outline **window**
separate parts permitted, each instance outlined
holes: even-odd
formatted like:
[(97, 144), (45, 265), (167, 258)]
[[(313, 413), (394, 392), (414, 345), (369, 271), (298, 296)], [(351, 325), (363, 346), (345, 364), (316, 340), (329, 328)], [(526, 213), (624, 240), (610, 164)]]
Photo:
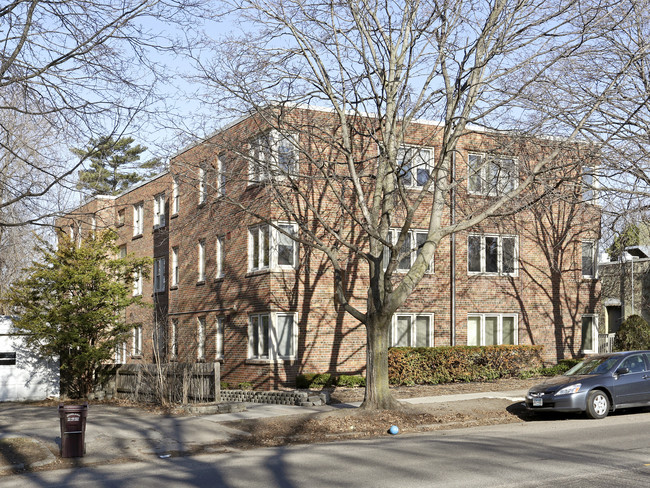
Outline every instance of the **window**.
[(467, 331), (467, 344), (471, 346), (501, 345), (506, 344), (514, 345), (518, 344), (517, 317), (515, 314), (468, 314)]
[(581, 245), (582, 253), (582, 276), (585, 278), (594, 278), (596, 274), (596, 250), (597, 246), (595, 241), (582, 241)]
[(180, 206), (179, 184), (176, 178), (173, 178), (172, 185), (172, 211), (171, 209), (172, 216), (178, 214)]
[(127, 257), (127, 246), (125, 245), (120, 245), (118, 249), (119, 254), (119, 258), (122, 259)]
[(597, 203), (598, 197), (598, 180), (595, 174), (595, 168), (588, 166), (584, 166), (582, 169), (582, 193), (583, 201), (590, 203)]
[(171, 286), (173, 287), (178, 286), (179, 280), (179, 252), (178, 247), (172, 247), (171, 252)]
[(216, 319), (215, 350), (215, 359), (223, 359), (224, 355), (224, 328), (225, 320), (223, 317), (219, 317)]
[(398, 149), (397, 161), (399, 180), (406, 187), (420, 188), (424, 186), (431, 176), (433, 167), (433, 150), (429, 148), (403, 146)]
[(178, 329), (178, 319), (172, 319), (170, 329), (170, 359), (176, 359), (178, 355), (178, 335), (177, 337)]
[[(407, 234), (399, 254), (399, 261), (397, 267), (397, 271), (404, 272), (409, 271), (416, 259), (419, 251), (425, 243), (428, 232), (424, 230), (410, 230)], [(400, 230), (396, 229), (391, 229), (388, 237), (390, 242), (397, 242)], [(387, 268), (390, 258), (390, 252), (388, 248), (384, 249), (384, 267)], [(430, 273), (434, 273), (434, 261), (432, 256), (432, 258), (426, 272)]]
[(597, 316), (595, 315), (583, 315), (581, 319), (582, 337), (582, 341), (581, 345), (583, 353), (598, 353), (598, 348), (597, 343), (598, 339)]
[(296, 314), (292, 313), (268, 313), (264, 314), (255, 314), (249, 316), (249, 359), (266, 359), (270, 360), (283, 359), (293, 359), (296, 355)]
[(199, 317), (197, 321), (197, 360), (205, 360), (205, 333), (206, 317)]
[(297, 242), (293, 240), (292, 236), (296, 235), (297, 231), (297, 225), (288, 223), (278, 223), (277, 228), (266, 224), (256, 226), (249, 228), (249, 271), (255, 271), (265, 269), (290, 268), (295, 268), (297, 264), (298, 248)]
[(200, 240), (198, 244), (198, 282), (205, 282), (205, 240)]
[(153, 223), (154, 229), (164, 227), (166, 223), (165, 212), (165, 193), (154, 196), (154, 218)]
[(512, 158), (508, 158), (471, 154), (468, 157), (468, 191), (475, 194), (495, 196), (494, 195), (507, 193), (515, 189), (518, 185), (518, 170), (516, 160)]
[(0, 366), (9, 366), (16, 365), (16, 352), (0, 352)]
[(135, 296), (142, 295), (143, 289), (143, 276), (142, 271), (136, 271), (134, 276), (133, 289), (133, 295)]
[(155, 258), (154, 261), (153, 271), (154, 277), (154, 292), (164, 292), (166, 284), (165, 282), (166, 262), (165, 258), (163, 257), (161, 258)]
[(406, 314), (398, 313), (393, 316), (392, 327), (392, 338), (391, 345), (394, 347), (431, 347), (434, 345), (433, 324), (433, 314)]
[(225, 168), (224, 161), (221, 155), (217, 160), (217, 182), (216, 180), (217, 194), (219, 196), (224, 196), (226, 188), (226, 181)]
[(143, 234), (143, 223), (144, 203), (139, 203), (133, 206), (133, 235), (136, 236)]
[(517, 271), (517, 240), (515, 236), (486, 235), (470, 235), (467, 242), (468, 258), (468, 274), (489, 274), (516, 275)]
[(126, 363), (127, 359), (127, 342), (122, 342), (116, 346), (115, 353), (115, 363), (118, 364), (122, 364)]
[(117, 220), (117, 224), (115, 224), (119, 227), (124, 225), (125, 223), (125, 209), (120, 209), (119, 211), (118, 209)]
[(249, 178), (250, 183), (262, 182), (271, 178), (280, 179), (296, 172), (298, 160), (297, 140), (296, 136), (284, 134), (281, 134), (277, 131), (273, 130), (255, 138), (250, 141)]
[(222, 278), (224, 275), (224, 271), (223, 269), (225, 253), (224, 248), (224, 244), (225, 240), (224, 236), (218, 236), (216, 242), (216, 278)]
[(198, 182), (198, 201), (199, 205), (205, 203), (207, 195), (206, 180), (206, 172), (204, 168), (200, 166), (198, 177), (199, 181)]
[(133, 343), (132, 356), (142, 356), (142, 326), (136, 326), (133, 330)]

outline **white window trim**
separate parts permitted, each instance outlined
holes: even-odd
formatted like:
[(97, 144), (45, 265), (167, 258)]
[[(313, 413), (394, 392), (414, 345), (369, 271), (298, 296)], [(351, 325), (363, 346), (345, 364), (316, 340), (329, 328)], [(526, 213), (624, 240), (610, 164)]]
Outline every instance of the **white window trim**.
[[(580, 241), (580, 267), (582, 278), (587, 279), (593, 279), (597, 278), (598, 268), (598, 240), (592, 239), (584, 239)], [(592, 246), (591, 261), (592, 259), (592, 274), (584, 274), (583, 263), (583, 258), (584, 250), (583, 245), (589, 242)]]
[[(293, 234), (297, 236), (298, 230), (298, 224), (289, 222), (275, 222), (272, 224), (259, 224), (248, 228), (248, 272), (254, 272), (266, 270), (276, 271), (286, 269), (296, 269), (299, 255), (299, 249), (298, 242), (293, 239), (293, 264), (289, 265), (281, 265), (278, 263), (279, 243), (279, 236), (284, 235), (278, 228), (278, 226), (291, 226), (293, 230)], [(258, 253), (258, 263), (263, 263), (264, 254), (263, 237), (263, 229), (268, 228), (269, 234), (269, 262), (268, 266), (261, 264), (256, 267), (254, 265), (254, 235), (256, 232), (259, 240)]]
[(165, 227), (166, 223), (165, 208), (165, 196), (164, 192), (154, 196), (154, 214), (153, 225), (154, 229)]
[[(295, 174), (298, 169), (298, 135), (293, 133), (282, 133), (274, 129), (264, 133), (262, 133), (250, 140), (249, 145), (248, 184), (251, 185), (263, 182), (271, 179), (278, 180), (282, 180), (288, 175)], [(294, 161), (290, 168), (286, 171), (278, 167), (278, 149), (282, 141), (288, 141), (292, 147), (293, 157)], [(268, 139), (269, 148), (263, 148), (262, 143), (263, 139)], [(265, 161), (268, 157), (272, 161)]]
[(179, 278), (179, 254), (178, 247), (176, 246), (171, 248), (171, 275), (170, 279), (172, 288), (178, 286)]
[(170, 358), (175, 360), (178, 356), (178, 319), (171, 319), (170, 332)]
[(222, 159), (219, 156), (217, 159), (217, 173), (216, 180), (217, 196), (222, 197), (220, 196), (225, 196), (226, 192), (226, 187), (225, 189), (226, 182), (224, 166)]
[(132, 357), (138, 357), (142, 356), (142, 326), (137, 326), (133, 328), (133, 340)]
[(144, 204), (145, 203), (141, 202), (133, 205), (133, 236), (143, 235), (144, 223)]
[[(519, 181), (518, 175), (519, 173), (519, 162), (517, 158), (503, 155), (496, 155), (484, 153), (475, 153), (473, 152), (468, 154), (467, 165), (467, 189), (469, 194), (487, 196), (495, 196), (512, 191), (518, 187)], [(500, 178), (497, 182), (497, 188), (493, 188), (487, 189), (482, 187), (488, 182), (487, 173), (489, 167), (489, 163), (495, 160), (512, 160), (514, 168), (514, 176), (512, 182), (512, 188), (506, 189)], [(479, 171), (481, 182), (481, 188), (479, 191), (471, 189), (470, 180), (474, 173), (471, 172), (470, 158), (480, 158)]]
[(202, 316), (197, 318), (197, 360), (205, 360), (206, 332), (206, 316)]
[(143, 291), (143, 275), (142, 271), (136, 271), (135, 273), (133, 285), (133, 294), (134, 296), (138, 296), (142, 295)]
[(154, 276), (154, 292), (164, 292), (166, 284), (165, 276), (166, 272), (166, 260), (164, 257), (154, 258), (154, 264), (153, 268)]
[[(589, 204), (596, 205), (600, 205), (600, 181), (597, 175), (597, 168), (594, 166), (589, 166), (587, 165), (582, 167), (581, 186), (582, 184), (582, 197), (584, 202)], [(591, 181), (588, 181), (590, 176)]]
[(125, 364), (127, 361), (127, 343), (125, 340), (124, 342), (117, 344), (115, 352), (115, 363), (118, 364)]
[(207, 198), (206, 183), (206, 173), (205, 169), (201, 165), (198, 172), (198, 204), (200, 205), (205, 203)]
[[(410, 260), (409, 269), (399, 268), (401, 259), (398, 259), (397, 265), (394, 272), (407, 273), (414, 264), (418, 254), (417, 239), (417, 234), (423, 234), (427, 235), (428, 231), (424, 229), (412, 229), (408, 231), (410, 238), (411, 247), (410, 256)], [(392, 228), (389, 232), (390, 242), (397, 242), (399, 235), (400, 229)], [(433, 274), (435, 271), (435, 260), (433, 255), (430, 262), (425, 272), (427, 274)], [(390, 258), (390, 250), (385, 246), (384, 253), (384, 269), (387, 268)]]
[[(248, 321), (248, 360), (264, 362), (281, 362), (287, 360), (295, 360), (297, 356), (298, 342), (298, 314), (295, 312), (264, 312), (266, 313), (250, 314)], [(269, 317), (269, 337), (267, 337), (269, 353), (268, 358), (259, 357), (254, 350), (254, 345), (252, 325), (252, 321), (253, 317), (257, 317), (260, 323), (263, 316)], [(278, 336), (277, 331), (278, 317), (289, 316), (293, 317), (293, 325), (291, 333), (291, 354), (288, 356), (281, 356), (278, 352)]]
[(197, 261), (198, 273), (197, 282), (204, 282), (205, 280), (206, 261), (205, 248), (205, 239), (201, 239), (198, 243), (198, 257)]
[[(433, 147), (408, 144), (404, 144), (400, 146), (400, 151), (404, 151), (407, 152), (411, 150), (422, 151), (428, 151), (430, 154), (428, 161), (425, 161), (424, 166), (429, 172), (429, 179), (432, 179), (434, 168), (434, 157), (435, 152)], [(407, 185), (403, 185), (405, 188), (420, 189), (424, 186), (417, 183), (417, 167), (412, 167), (408, 170), (411, 174), (411, 183)], [(398, 173), (401, 173), (401, 167), (403, 163), (403, 160), (399, 158), (400, 154), (398, 153)], [(414, 159), (412, 155), (410, 159)]]
[[(485, 319), (488, 317), (498, 317), (497, 345), (503, 345), (503, 317), (510, 317), (514, 318), (514, 345), (518, 345), (518, 313), (469, 313), (467, 316), (467, 325), (469, 322), (470, 318), (480, 317), (480, 330), (478, 338), (479, 342), (478, 346), (485, 346)], [(467, 334), (467, 344), (469, 345), (469, 334)]]
[(225, 317), (217, 317), (215, 321), (215, 360), (222, 360), (224, 357), (224, 344), (225, 322)]
[(225, 247), (224, 246), (225, 240), (225, 236), (217, 236), (216, 243), (216, 272), (215, 279), (223, 278), (224, 276)]
[(172, 182), (172, 203), (171, 214), (174, 215), (178, 214), (180, 206), (180, 202), (179, 185), (177, 179), (173, 177)]
[[(580, 323), (581, 337), (582, 335), (582, 320), (585, 318), (592, 318), (592, 344), (590, 349), (581, 349), (584, 354), (598, 353), (598, 314), (582, 314), (580, 317)], [(582, 346), (582, 340), (581, 342), (581, 348)]]
[[(504, 276), (518, 276), (519, 264), (519, 240), (517, 235), (503, 234), (477, 234), (473, 233), (468, 235), (466, 243), (467, 247), (467, 269), (468, 275)], [(498, 270), (497, 272), (489, 272), (485, 271), (486, 265), (486, 249), (485, 238), (487, 237), (498, 238), (498, 260), (497, 264)], [(514, 254), (513, 273), (507, 273), (503, 272), (503, 238), (514, 238)], [(470, 271), (469, 240), (472, 237), (477, 237), (481, 238), (480, 260), (481, 267), (481, 271)]]
[[(428, 317), (430, 321), (429, 333), (427, 337), (427, 346), (423, 347), (434, 347), (434, 313), (403, 313), (397, 312), (393, 315), (391, 327), (391, 347), (396, 347), (398, 317), (411, 317), (411, 332), (410, 343), (415, 344), (417, 339), (416, 324), (416, 319), (419, 317)], [(417, 346), (408, 346), (412, 348)]]

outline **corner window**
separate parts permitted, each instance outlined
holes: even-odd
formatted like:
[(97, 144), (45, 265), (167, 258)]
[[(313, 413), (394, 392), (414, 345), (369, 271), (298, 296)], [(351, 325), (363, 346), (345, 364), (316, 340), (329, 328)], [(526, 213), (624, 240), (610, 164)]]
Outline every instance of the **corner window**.
[(517, 239), (515, 236), (488, 235), (469, 235), (467, 242), (467, 246), (468, 274), (517, 275), (517, 256), (518, 252)]
[[(400, 272), (407, 272), (415, 262), (419, 251), (425, 243), (427, 238), (428, 232), (425, 230), (410, 230), (407, 234), (398, 256), (399, 261), (396, 269)], [(397, 242), (400, 230), (396, 229), (391, 229), (388, 236), (390, 242)], [(390, 258), (390, 249), (384, 248), (384, 268), (387, 268)], [(434, 261), (432, 257), (426, 272), (429, 273), (434, 273)]]
[(171, 252), (171, 286), (178, 286), (179, 280), (179, 250), (177, 246), (176, 247), (172, 247)]
[(267, 224), (260, 225), (249, 228), (249, 271), (254, 271), (266, 269), (291, 268), (295, 268), (297, 264), (298, 250), (298, 243), (291, 237), (296, 235), (298, 229), (296, 224), (286, 223), (278, 223), (276, 228)]
[(249, 183), (257, 183), (272, 179), (279, 180), (293, 174), (297, 171), (298, 161), (298, 155), (297, 136), (289, 134), (283, 134), (275, 130), (260, 135), (250, 141), (249, 164)]
[(144, 211), (144, 203), (143, 202), (133, 205), (133, 235), (135, 236), (142, 235), (143, 231)]
[(172, 184), (172, 200), (171, 204), (172, 208), (171, 211), (172, 215), (178, 214), (180, 206), (180, 202), (179, 185), (177, 179), (173, 177)]
[(467, 345), (472, 346), (501, 345), (518, 345), (517, 315), (513, 314), (469, 314), (467, 324)]
[(583, 201), (588, 203), (597, 204), (598, 202), (598, 180), (595, 174), (595, 168), (590, 166), (584, 166), (582, 169), (582, 195)]
[(226, 177), (225, 170), (224, 157), (220, 156), (217, 160), (217, 179), (216, 183), (217, 193), (218, 196), (225, 196), (226, 192)]
[(513, 158), (499, 157), (488, 155), (469, 154), (468, 159), (468, 189), (469, 193), (493, 196), (507, 193), (515, 189), (518, 185), (518, 168), (517, 161)]
[(132, 356), (142, 356), (142, 326), (136, 326), (133, 330), (133, 341)]
[(581, 324), (582, 338), (581, 347), (583, 353), (598, 353), (598, 339), (597, 316), (589, 314), (591, 315), (583, 315), (581, 318)]
[(223, 317), (219, 317), (216, 319), (215, 349), (215, 359), (223, 359), (224, 355), (224, 328), (225, 320)]
[(249, 316), (249, 359), (266, 359), (270, 360), (285, 359), (293, 359), (296, 357), (297, 341), (297, 317), (295, 313), (279, 313), (274, 313), (254, 314)]
[(155, 258), (153, 267), (154, 281), (154, 292), (164, 292), (166, 283), (165, 282), (166, 260), (163, 256), (162, 258)]
[(405, 187), (414, 188), (422, 188), (431, 177), (433, 168), (433, 149), (407, 146), (401, 146), (398, 151), (397, 160), (397, 168), (400, 183)]
[(581, 241), (582, 259), (582, 274), (583, 278), (594, 278), (596, 275), (596, 256), (597, 246), (595, 241)]
[(397, 313), (393, 316), (392, 325), (392, 336), (391, 345), (394, 347), (431, 347), (434, 345), (433, 322), (433, 314), (409, 314)]
[(154, 219), (153, 223), (154, 229), (164, 227), (166, 223), (165, 210), (165, 193), (154, 196)]

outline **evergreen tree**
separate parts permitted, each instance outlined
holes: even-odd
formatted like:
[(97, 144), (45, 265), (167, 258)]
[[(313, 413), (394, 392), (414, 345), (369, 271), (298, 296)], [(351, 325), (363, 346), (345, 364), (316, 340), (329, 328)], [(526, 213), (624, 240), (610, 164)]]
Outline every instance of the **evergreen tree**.
[[(159, 159), (152, 159), (140, 164), (140, 155), (148, 149), (140, 145), (132, 146), (134, 139), (130, 137), (122, 137), (116, 140), (111, 136), (103, 136), (97, 139), (92, 138), (85, 149), (71, 148), (72, 152), (83, 160), (90, 160), (90, 169), (80, 171), (77, 188), (88, 191), (91, 195), (105, 194), (114, 195), (126, 190), (129, 186), (133, 185), (154, 174), (160, 169), (161, 163)], [(137, 170), (149, 170), (143, 174)]]
[(618, 260), (625, 250), (626, 247), (638, 245), (640, 244), (640, 229), (638, 225), (634, 224), (628, 224), (625, 228), (622, 233), (616, 236), (611, 246), (607, 250), (611, 260), (615, 261)]
[(26, 270), (27, 278), (14, 284), (9, 291), (7, 301), (16, 315), (15, 326), (26, 334), (28, 346), (44, 357), (60, 357), (61, 388), (72, 396), (85, 397), (97, 381), (98, 368), (113, 357), (116, 347), (130, 337), (132, 328), (138, 324), (126, 324), (123, 311), (130, 305), (142, 303), (140, 296), (134, 297), (132, 291), (134, 277), (140, 272), (147, 276), (150, 264), (150, 258), (118, 258), (119, 254), (115, 241), (117, 236), (111, 231), (105, 231), (82, 241), (80, 246), (64, 235), (60, 236), (58, 249), (42, 240), (36, 250), (41, 259)]

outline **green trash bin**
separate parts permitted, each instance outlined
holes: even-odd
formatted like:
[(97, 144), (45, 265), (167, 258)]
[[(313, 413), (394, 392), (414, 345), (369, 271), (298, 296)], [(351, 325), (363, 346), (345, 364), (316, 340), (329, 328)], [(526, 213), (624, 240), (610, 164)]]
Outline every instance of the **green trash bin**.
[(63, 458), (83, 457), (85, 453), (85, 433), (88, 405), (86, 401), (83, 405), (59, 405), (59, 409), (61, 437), (60, 453)]

